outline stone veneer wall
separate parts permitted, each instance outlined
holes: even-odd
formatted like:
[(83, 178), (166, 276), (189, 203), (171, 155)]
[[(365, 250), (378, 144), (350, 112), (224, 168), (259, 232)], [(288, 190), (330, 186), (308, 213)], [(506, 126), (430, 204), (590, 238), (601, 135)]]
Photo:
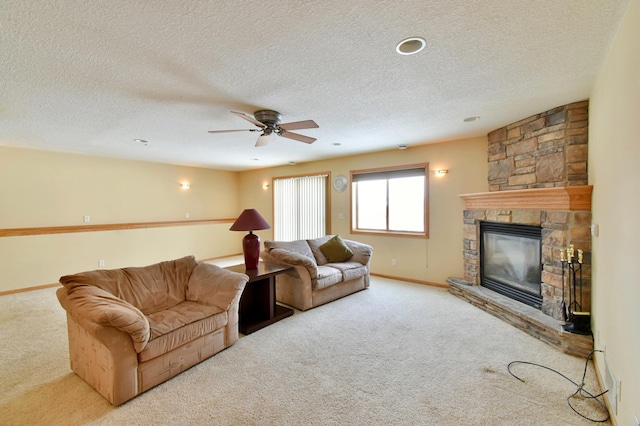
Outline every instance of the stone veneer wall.
[(587, 185), (588, 100), (555, 108), (519, 121), (488, 133), (489, 191), (495, 191), (560, 186)]

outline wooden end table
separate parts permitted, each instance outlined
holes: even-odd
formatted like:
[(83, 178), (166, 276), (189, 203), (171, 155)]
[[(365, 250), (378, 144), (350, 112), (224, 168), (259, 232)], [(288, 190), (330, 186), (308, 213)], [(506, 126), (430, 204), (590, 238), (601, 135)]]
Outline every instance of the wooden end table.
[(239, 331), (246, 335), (250, 334), (293, 314), (294, 310), (277, 304), (275, 284), (277, 275), (293, 269), (292, 267), (268, 263), (259, 262), (258, 269), (252, 270), (246, 270), (244, 264), (236, 265), (224, 268), (236, 272), (243, 273), (249, 276), (249, 280), (246, 285), (241, 297), (239, 307)]

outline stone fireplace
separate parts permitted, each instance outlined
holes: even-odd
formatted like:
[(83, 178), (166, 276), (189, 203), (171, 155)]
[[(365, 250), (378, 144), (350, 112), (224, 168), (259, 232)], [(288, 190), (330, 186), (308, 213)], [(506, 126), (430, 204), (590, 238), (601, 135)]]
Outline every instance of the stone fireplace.
[(461, 195), (465, 201), (464, 220), (464, 281), (474, 285), (480, 285), (479, 256), (480, 223), (484, 222), (532, 225), (541, 226), (541, 259), (542, 267), (541, 280), (542, 312), (556, 319), (561, 319), (560, 306), (562, 295), (562, 276), (560, 250), (571, 244), (586, 251), (583, 281), (586, 298), (583, 309), (590, 310), (590, 230), (591, 218), (590, 209), (592, 186), (576, 186), (506, 191)]
[[(489, 192), (460, 195), (465, 203), (463, 219), (464, 243), (464, 276), (448, 279), (450, 292), (463, 298), (542, 340), (568, 353), (586, 357), (593, 345), (591, 337), (564, 332), (561, 327), (561, 306), (563, 290), (568, 292), (567, 283), (562, 280), (561, 250), (572, 244), (584, 251), (583, 278), (583, 310), (590, 311), (591, 196), (592, 188), (587, 183), (588, 100), (552, 109), (491, 132), (488, 136)], [(540, 276), (539, 305), (523, 303), (512, 297), (482, 286), (480, 227), (484, 224), (515, 224), (540, 228)]]

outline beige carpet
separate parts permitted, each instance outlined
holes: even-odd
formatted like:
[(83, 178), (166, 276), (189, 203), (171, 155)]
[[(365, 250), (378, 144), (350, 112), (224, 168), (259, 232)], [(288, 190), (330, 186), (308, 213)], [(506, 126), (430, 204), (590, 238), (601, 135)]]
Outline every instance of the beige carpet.
[[(440, 289), (373, 277), (370, 289), (306, 312), (302, 312), (248, 336), (242, 337), (235, 345), (122, 406), (113, 408), (69, 369), (65, 316), (55, 297), (55, 289), (46, 289), (0, 297), (0, 425), (180, 425), (503, 425), (573, 425), (594, 424), (571, 411), (566, 400), (577, 388), (550, 370), (526, 364), (514, 365), (512, 371), (527, 382), (522, 383), (508, 373), (506, 365), (515, 360), (534, 362), (559, 371), (579, 383), (586, 361), (562, 353)], [(587, 415), (600, 420), (607, 415), (593, 400), (577, 398), (572, 402)], [(593, 394), (600, 392), (590, 364), (585, 388)]]

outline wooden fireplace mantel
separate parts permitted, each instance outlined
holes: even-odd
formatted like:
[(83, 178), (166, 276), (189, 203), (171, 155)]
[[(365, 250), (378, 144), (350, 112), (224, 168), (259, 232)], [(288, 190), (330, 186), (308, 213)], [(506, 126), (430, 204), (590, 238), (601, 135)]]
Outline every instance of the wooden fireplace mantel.
[(582, 185), (580, 186), (570, 186), (547, 188), (499, 191), (459, 195), (465, 202), (465, 209), (495, 209), (499, 210), (506, 209), (551, 210), (574, 210), (591, 211), (591, 205), (592, 185)]

